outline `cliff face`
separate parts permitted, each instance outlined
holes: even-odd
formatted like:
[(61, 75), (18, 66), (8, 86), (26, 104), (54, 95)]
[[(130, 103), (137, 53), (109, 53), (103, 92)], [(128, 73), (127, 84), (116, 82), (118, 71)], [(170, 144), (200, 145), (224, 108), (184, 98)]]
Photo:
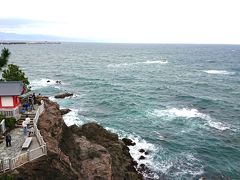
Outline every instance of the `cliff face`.
[(129, 180), (142, 179), (142, 176), (137, 173), (135, 169), (133, 160), (129, 153), (129, 149), (122, 141), (118, 139), (118, 135), (113, 133), (109, 132), (99, 125), (95, 123), (90, 123), (86, 124), (81, 127), (74, 126), (68, 127), (65, 124), (61, 115), (58, 104), (47, 100), (45, 102), (45, 112), (40, 116), (39, 123), (39, 128), (47, 145), (48, 151), (48, 155), (40, 158), (19, 168), (12, 173), (12, 177), (19, 179), (84, 179), (88, 180), (95, 179), (104, 179), (109, 180), (113, 179), (122, 180)]

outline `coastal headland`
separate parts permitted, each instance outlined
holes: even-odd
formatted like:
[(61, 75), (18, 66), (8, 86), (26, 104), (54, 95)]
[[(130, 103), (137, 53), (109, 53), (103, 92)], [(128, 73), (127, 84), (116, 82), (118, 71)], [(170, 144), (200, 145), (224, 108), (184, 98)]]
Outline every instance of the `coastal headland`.
[(68, 127), (64, 122), (58, 104), (47, 99), (45, 99), (45, 109), (40, 117), (38, 126), (44, 139), (47, 144), (47, 156), (44, 156), (26, 164), (16, 169), (12, 172), (7, 172), (7, 175), (12, 177), (14, 179), (87, 179), (102, 179), (111, 180), (113, 179), (122, 180), (126, 179), (131, 180), (143, 179), (142, 175), (137, 172), (135, 168), (136, 164), (130, 154), (129, 149), (122, 140), (120, 140), (117, 134), (108, 131), (96, 123), (91, 123), (85, 124), (79, 127), (75, 125)]

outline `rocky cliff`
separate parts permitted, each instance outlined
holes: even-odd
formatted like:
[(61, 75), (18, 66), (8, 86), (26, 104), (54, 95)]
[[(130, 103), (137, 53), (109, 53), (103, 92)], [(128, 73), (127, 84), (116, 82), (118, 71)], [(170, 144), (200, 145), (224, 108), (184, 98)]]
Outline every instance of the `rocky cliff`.
[(131, 156), (130, 156), (128, 147), (119, 139), (117, 134), (109, 132), (99, 125), (95, 123), (89, 123), (79, 127), (75, 126), (67, 127), (64, 122), (58, 104), (45, 99), (45, 111), (40, 117), (38, 125), (45, 142), (47, 143), (48, 155), (31, 162), (15, 170), (11, 175), (16, 179), (63, 179), (104, 180), (131, 180), (142, 179), (142, 175), (138, 174), (134, 167), (134, 162)]

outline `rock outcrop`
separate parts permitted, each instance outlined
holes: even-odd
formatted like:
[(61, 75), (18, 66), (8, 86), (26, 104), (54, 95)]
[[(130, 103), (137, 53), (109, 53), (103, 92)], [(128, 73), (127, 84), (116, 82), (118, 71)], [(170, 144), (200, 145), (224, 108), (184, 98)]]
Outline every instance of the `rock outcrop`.
[(67, 108), (63, 109), (60, 109), (61, 113), (61, 115), (64, 115), (70, 112), (71, 110)]
[(122, 141), (123, 141), (125, 145), (129, 146), (133, 146), (137, 144), (136, 143), (132, 141), (133, 140), (127, 138), (123, 138)]
[(129, 148), (119, 139), (117, 134), (109, 132), (99, 125), (95, 123), (90, 123), (86, 124), (81, 127), (74, 125), (70, 127), (66, 126), (62, 118), (58, 104), (45, 99), (45, 111), (40, 117), (38, 126), (44, 139), (47, 144), (47, 148), (48, 152), (47, 155), (24, 165), (15, 170), (11, 175), (15, 179), (74, 179), (93, 180), (97, 179), (106, 180), (132, 180), (143, 179), (141, 175), (137, 173), (136, 169), (134, 167), (135, 163), (129, 153)]
[(63, 98), (73, 96), (73, 93), (70, 93), (67, 92), (53, 96), (56, 98)]

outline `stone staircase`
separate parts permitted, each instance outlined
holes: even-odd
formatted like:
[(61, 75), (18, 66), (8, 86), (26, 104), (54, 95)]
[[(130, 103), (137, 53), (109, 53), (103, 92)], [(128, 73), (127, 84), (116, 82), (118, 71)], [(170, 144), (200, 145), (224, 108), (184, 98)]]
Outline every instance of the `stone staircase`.
[(22, 122), (25, 120), (26, 116), (27, 114), (30, 119), (31, 119), (30, 122), (30, 127), (34, 126), (33, 125), (33, 118), (35, 117), (35, 113), (25, 113), (23, 114), (22, 114), (20, 118), (17, 122), (17, 125), (20, 129), (22, 126)]

